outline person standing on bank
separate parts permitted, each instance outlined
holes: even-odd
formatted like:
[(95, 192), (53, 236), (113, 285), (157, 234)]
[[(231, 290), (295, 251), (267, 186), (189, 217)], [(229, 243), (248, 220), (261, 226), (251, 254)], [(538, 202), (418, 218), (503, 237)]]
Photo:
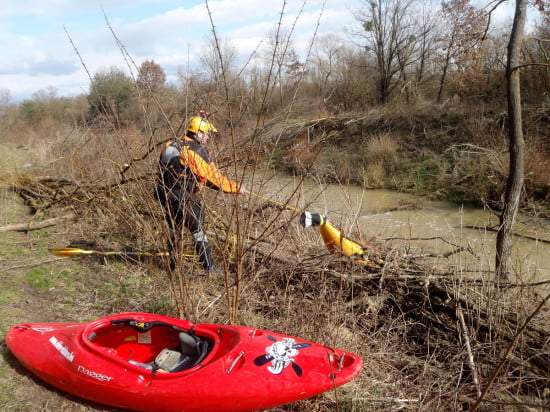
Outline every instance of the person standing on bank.
[(204, 186), (227, 193), (236, 194), (243, 194), (247, 192), (244, 187), (224, 176), (217, 168), (209, 152), (205, 146), (209, 139), (211, 133), (216, 133), (217, 129), (208, 119), (209, 114), (201, 110), (198, 115), (190, 118), (185, 135), (178, 141), (166, 143), (160, 155), (158, 181), (156, 193), (157, 198), (163, 206), (170, 231), (170, 240), (169, 251), (176, 242), (176, 238), (184, 225), (192, 235), (195, 249), (201, 263), (207, 274), (216, 269), (210, 244), (204, 230), (204, 207), (202, 199), (198, 195), (200, 189)]

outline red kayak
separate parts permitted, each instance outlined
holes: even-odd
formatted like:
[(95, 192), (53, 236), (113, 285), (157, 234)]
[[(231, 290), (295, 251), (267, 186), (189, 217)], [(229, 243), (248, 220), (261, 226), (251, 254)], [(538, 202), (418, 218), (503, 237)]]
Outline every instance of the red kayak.
[(11, 351), (26, 368), (48, 383), (73, 395), (100, 403), (126, 409), (145, 411), (228, 411), (232, 412), (264, 409), (307, 398), (342, 385), (357, 377), (362, 367), (362, 359), (357, 355), (293, 337), (263, 330), (239, 326), (208, 324), (194, 324), (188, 321), (148, 313), (123, 313), (99, 319), (88, 323), (56, 324), (48, 323), (15, 325), (11, 327), (6, 336), (6, 342)]

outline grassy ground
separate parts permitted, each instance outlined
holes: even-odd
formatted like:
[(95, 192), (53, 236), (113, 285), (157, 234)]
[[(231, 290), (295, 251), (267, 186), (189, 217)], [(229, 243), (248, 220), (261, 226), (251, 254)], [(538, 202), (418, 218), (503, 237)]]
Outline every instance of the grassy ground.
[[(102, 290), (103, 286), (92, 267), (74, 262), (54, 258), (47, 252), (47, 245), (56, 240), (56, 229), (43, 229), (26, 233), (14, 232), (5, 232), (0, 234), (2, 268), (1, 272), (2, 294), (0, 300), (0, 335), (4, 336), (10, 325), (27, 322), (60, 322), (81, 320), (83, 312), (92, 317), (102, 313), (101, 306), (90, 291)], [(0, 360), (0, 409), (4, 411), (69, 410), (97, 410), (97, 408), (78, 403), (35, 379), (16, 361), (2, 341), (1, 347), (2, 353)], [(29, 217), (27, 209), (14, 193), (2, 189), (1, 196), (3, 205), (1, 215), (2, 224), (25, 223)]]
[[(10, 353), (4, 341), (5, 334), (11, 325), (28, 322), (82, 322), (97, 318), (116, 311), (144, 309), (141, 304), (149, 302), (143, 296), (155, 296), (152, 292), (151, 278), (147, 273), (147, 267), (135, 265), (128, 271), (126, 264), (115, 260), (103, 261), (89, 257), (72, 259), (54, 257), (47, 248), (66, 245), (67, 240), (82, 237), (81, 228), (77, 223), (24, 232), (14, 231), (0, 231), (0, 283), (2, 290), (0, 294), (0, 346), (1, 350), (0, 365), (0, 411), (102, 411), (111, 410), (79, 400), (64, 394), (38, 380), (25, 370)], [(0, 190), (0, 228), (12, 224), (26, 224), (34, 220), (28, 208), (17, 194), (3, 186)], [(29, 172), (23, 162), (28, 161), (28, 149), (2, 145), (4, 163), (0, 165), (4, 178), (8, 175), (12, 179)], [(42, 215), (37, 220), (45, 219), (50, 216)]]
[[(245, 232), (254, 247), (249, 247), (246, 263), (236, 272), (234, 261), (229, 259), (229, 279), (170, 278), (162, 262), (96, 258), (91, 256), (75, 258), (57, 258), (47, 252), (50, 247), (78, 246), (102, 249), (165, 247), (154, 208), (143, 201), (151, 194), (150, 187), (121, 188), (100, 193), (94, 189), (40, 210), (38, 215), (31, 215), (30, 210), (9, 187), (47, 174), (78, 179), (83, 185), (96, 181), (91, 174), (103, 183), (111, 171), (103, 164), (112, 165), (104, 158), (119, 159), (121, 155), (104, 153), (116, 144), (87, 146), (93, 153), (79, 152), (62, 164), (60, 153), (47, 154), (35, 148), (12, 144), (1, 146), (0, 175), (6, 185), (0, 189), (0, 226), (38, 221), (74, 210), (78, 218), (49, 228), (24, 232), (0, 231), (0, 347), (0, 411), (106, 411), (110, 409), (70, 397), (40, 382), (23, 369), (6, 348), (3, 337), (10, 325), (26, 322), (82, 322), (119, 312), (142, 311), (178, 316), (186, 313), (193, 322), (227, 323), (231, 317), (248, 326), (278, 331), (354, 352), (363, 357), (366, 365), (359, 377), (339, 390), (273, 410), (299, 412), (415, 410), (455, 410), (469, 407), (476, 398), (463, 338), (470, 337), (472, 355), (482, 382), (487, 382), (500, 355), (513, 338), (521, 323), (541, 299), (527, 290), (512, 289), (496, 299), (490, 284), (468, 283), (455, 273), (437, 273), (420, 264), (397, 258), (398, 248), (392, 250), (394, 260), (389, 260), (384, 270), (374, 273), (328, 254), (317, 233), (314, 243), (310, 232), (295, 233), (288, 221), (295, 218), (260, 203), (240, 208), (240, 212), (254, 219)], [(548, 333), (532, 330), (521, 339), (513, 359), (491, 387), (486, 410), (524, 410), (548, 403), (550, 381), (529, 363), (534, 352), (548, 360)], [(457, 322), (457, 310), (464, 310), (466, 330)], [(209, 199), (223, 217), (230, 216), (213, 199)], [(217, 257), (233, 255), (231, 250), (222, 251), (217, 243)], [(74, 147), (90, 138), (76, 134)], [(504, 323), (511, 312), (517, 315), (514, 323)], [(474, 305), (464, 299), (468, 293), (475, 297)], [(60, 165), (52, 171), (43, 165)], [(538, 343), (532, 348), (531, 335)], [(153, 165), (142, 167), (149, 173)]]

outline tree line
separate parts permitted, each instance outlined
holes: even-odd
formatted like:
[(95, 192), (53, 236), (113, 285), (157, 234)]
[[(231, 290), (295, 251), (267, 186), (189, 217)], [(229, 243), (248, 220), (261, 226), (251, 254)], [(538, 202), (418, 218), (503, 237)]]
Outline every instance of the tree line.
[[(244, 116), (272, 113), (292, 107), (320, 107), (332, 113), (363, 109), (382, 104), (413, 104), (427, 102), (444, 103), (448, 101), (504, 101), (506, 97), (506, 48), (510, 27), (493, 28), (491, 24), (492, 9), (475, 7), (470, 0), (450, 0), (437, 3), (408, 0), (363, 0), (361, 8), (353, 11), (357, 25), (347, 29), (345, 38), (333, 34), (313, 36), (307, 56), (299, 56), (294, 45), (292, 28), (281, 26), (268, 33), (263, 47), (259, 49), (242, 64), (236, 47), (230, 39), (208, 38), (199, 58), (200, 66), (179, 74), (177, 83), (168, 83), (164, 69), (152, 60), (146, 60), (138, 67), (127, 70), (117, 67), (98, 70), (90, 79), (89, 94), (72, 99), (56, 97), (54, 88), (42, 90), (20, 104), (20, 115), (32, 122), (46, 116), (64, 117), (68, 112), (74, 120), (76, 111), (80, 120), (108, 123), (117, 126), (135, 122), (144, 128), (153, 126), (142, 122), (144, 111), (155, 120), (180, 110), (185, 101), (194, 101), (207, 108), (229, 103), (236, 109), (235, 113)], [(547, 103), (550, 84), (549, 52), (550, 24), (542, 14), (522, 42), (520, 53), (523, 64), (521, 76), (522, 97), (526, 102)], [(535, 1), (532, 5), (544, 6), (543, 2)]]

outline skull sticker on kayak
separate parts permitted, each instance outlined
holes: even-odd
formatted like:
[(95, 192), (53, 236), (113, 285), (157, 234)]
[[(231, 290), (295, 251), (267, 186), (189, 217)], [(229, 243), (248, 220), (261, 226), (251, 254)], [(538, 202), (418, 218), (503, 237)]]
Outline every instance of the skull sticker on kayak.
[(300, 349), (312, 346), (308, 343), (296, 343), (295, 339), (291, 338), (284, 338), (280, 341), (278, 341), (272, 336), (268, 335), (267, 338), (275, 343), (266, 348), (266, 354), (259, 356), (253, 361), (256, 366), (262, 366), (271, 360), (271, 366), (267, 367), (268, 371), (276, 375), (281, 374), (282, 372), (287, 366), (292, 365), (292, 368), (297, 375), (297, 376), (301, 377), (303, 372), (301, 367), (297, 364), (293, 358), (298, 355)]

